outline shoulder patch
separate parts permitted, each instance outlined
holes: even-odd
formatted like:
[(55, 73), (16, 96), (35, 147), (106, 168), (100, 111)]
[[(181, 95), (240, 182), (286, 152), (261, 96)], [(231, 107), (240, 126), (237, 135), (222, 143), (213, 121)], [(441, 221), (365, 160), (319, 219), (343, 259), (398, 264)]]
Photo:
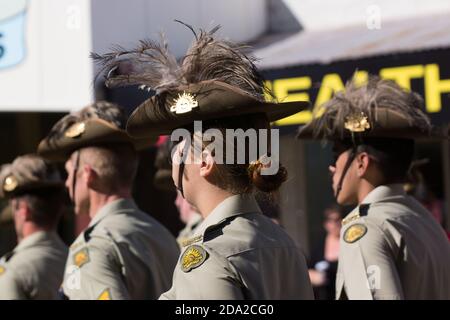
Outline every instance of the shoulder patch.
[(0, 266), (0, 276), (4, 274), (5, 273), (6, 269), (4, 266)]
[(77, 252), (73, 255), (74, 264), (78, 267), (81, 268), (82, 266), (90, 261), (89, 252), (88, 248), (85, 247)]
[(208, 255), (208, 254), (203, 247), (196, 245), (191, 245), (191, 246), (187, 248), (184, 252), (181, 257), (181, 268), (184, 272), (188, 272), (193, 269), (198, 267), (203, 264), (203, 262), (207, 259)]
[(343, 237), (345, 242), (350, 243), (354, 243), (365, 235), (367, 231), (367, 227), (365, 225), (361, 224), (355, 224), (351, 226), (345, 231), (345, 232)]
[(108, 288), (104, 290), (103, 290), (97, 298), (97, 300), (112, 300), (111, 293), (109, 288)]

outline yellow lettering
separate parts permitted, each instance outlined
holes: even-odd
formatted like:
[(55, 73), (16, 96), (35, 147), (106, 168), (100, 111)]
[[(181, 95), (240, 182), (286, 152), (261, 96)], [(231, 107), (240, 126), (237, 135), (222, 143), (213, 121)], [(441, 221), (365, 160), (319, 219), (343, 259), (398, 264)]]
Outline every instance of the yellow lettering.
[(332, 73), (334, 74), (329, 74), (325, 75), (322, 81), (315, 103), (315, 107), (321, 106), (322, 104), (326, 102), (332, 98), (333, 93), (338, 92), (344, 90), (344, 85), (340, 77), (337, 73)]
[[(316, 110), (315, 116), (318, 117), (322, 114), (321, 106), (332, 98), (334, 93), (344, 90), (345, 86), (341, 78), (338, 73), (334, 73), (325, 75), (322, 81), (318, 94), (317, 98), (314, 105)], [(368, 81), (368, 73), (365, 71), (356, 71), (353, 76), (356, 85), (361, 85)]]
[(356, 71), (354, 74), (354, 80), (356, 84), (357, 85), (359, 86), (364, 84), (367, 83), (369, 74), (368, 73), (367, 71)]
[[(273, 92), (276, 98), (281, 102), (304, 101), (309, 101), (309, 97), (308, 93), (304, 92), (292, 93), (292, 91), (297, 91), (306, 90), (311, 87), (311, 79), (308, 77), (294, 77), (296, 78), (278, 79), (273, 81)], [(312, 114), (310, 110), (306, 110), (276, 122), (275, 125), (290, 125), (294, 124), (305, 123), (311, 120)]]
[(440, 77), (439, 66), (436, 64), (430, 64), (425, 66), (425, 92), (426, 108), (428, 112), (433, 113), (440, 112), (442, 108), (441, 94), (444, 93), (450, 92), (450, 79), (441, 80)]
[(271, 101), (272, 99), (271, 95), (267, 92), (273, 92), (273, 88), (272, 81), (268, 80), (265, 81), (265, 86), (267, 90), (266, 89), (264, 93), (265, 95), (265, 100), (267, 101)]
[(380, 70), (380, 76), (385, 79), (393, 80), (399, 85), (407, 90), (411, 90), (411, 79), (423, 77), (424, 71), (422, 65), (414, 65), (412, 66), (406, 66), (391, 68), (385, 68)]

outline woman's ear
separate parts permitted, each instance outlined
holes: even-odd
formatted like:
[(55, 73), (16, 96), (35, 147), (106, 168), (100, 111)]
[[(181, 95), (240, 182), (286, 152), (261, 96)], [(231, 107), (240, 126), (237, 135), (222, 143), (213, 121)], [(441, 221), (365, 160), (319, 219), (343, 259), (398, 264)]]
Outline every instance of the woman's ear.
[(200, 167), (200, 176), (204, 177), (205, 178), (210, 176), (214, 170), (215, 162), (214, 158), (210, 150), (206, 149), (202, 152), (201, 158), (202, 156)]

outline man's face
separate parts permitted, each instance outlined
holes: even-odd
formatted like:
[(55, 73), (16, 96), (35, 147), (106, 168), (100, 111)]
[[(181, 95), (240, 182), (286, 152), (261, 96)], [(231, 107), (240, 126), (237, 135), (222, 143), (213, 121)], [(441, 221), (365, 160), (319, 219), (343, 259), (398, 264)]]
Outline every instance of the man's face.
[[(65, 168), (67, 173), (67, 177), (65, 185), (69, 192), (70, 197), (74, 205), (75, 214), (88, 214), (90, 205), (89, 198), (89, 190), (86, 177), (81, 169), (81, 156), (79, 160), (78, 167), (79, 168), (75, 168), (79, 151), (75, 151), (72, 155), (65, 163)], [(74, 178), (75, 179), (75, 186), (74, 183)]]
[(353, 161), (345, 174), (344, 178), (341, 185), (341, 189), (338, 194), (338, 186), (345, 169), (346, 164), (350, 155), (351, 149), (338, 142), (335, 142), (333, 147), (334, 161), (334, 165), (329, 166), (329, 170), (332, 177), (332, 186), (335, 197), (337, 195), (336, 201), (341, 205), (352, 205), (357, 204), (357, 193), (358, 177), (356, 171), (355, 161)]
[(26, 218), (26, 217), (23, 211), (23, 206), (18, 199), (10, 199), (10, 204), (14, 221), (15, 229), (18, 241), (19, 243), (23, 238), (23, 226), (25, 222)]
[(187, 200), (183, 197), (179, 191), (178, 190), (177, 195), (177, 196), (175, 200), (175, 205), (177, 208), (179, 212), (180, 219), (184, 224), (188, 223), (193, 211), (192, 207)]

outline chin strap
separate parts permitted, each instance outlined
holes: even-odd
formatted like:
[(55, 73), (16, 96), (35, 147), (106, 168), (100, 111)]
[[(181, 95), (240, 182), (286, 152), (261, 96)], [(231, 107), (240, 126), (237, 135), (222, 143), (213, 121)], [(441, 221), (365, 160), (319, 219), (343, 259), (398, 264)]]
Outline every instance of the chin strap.
[(72, 174), (73, 178), (72, 183), (72, 200), (74, 203), (75, 199), (75, 192), (77, 177), (77, 173), (79, 168), (80, 158), (80, 151), (76, 151), (75, 165), (73, 166), (73, 170)]
[(344, 167), (344, 169), (341, 176), (339, 181), (337, 187), (335, 194), (335, 199), (337, 200), (340, 193), (342, 189), (342, 185), (346, 174), (351, 164), (355, 158), (356, 156), (356, 147), (353, 147), (350, 152), (349, 156)]
[(176, 187), (177, 189), (180, 193), (183, 198), (184, 198), (183, 185), (183, 177), (185, 164), (184, 161), (182, 161), (179, 166), (178, 183)]
[(180, 158), (179, 168), (178, 177), (178, 182), (176, 186), (176, 188), (180, 193), (183, 198), (186, 198), (184, 197), (183, 184), (183, 178), (185, 166), (185, 162), (188, 154), (189, 146), (184, 146), (183, 150), (182, 155)]

